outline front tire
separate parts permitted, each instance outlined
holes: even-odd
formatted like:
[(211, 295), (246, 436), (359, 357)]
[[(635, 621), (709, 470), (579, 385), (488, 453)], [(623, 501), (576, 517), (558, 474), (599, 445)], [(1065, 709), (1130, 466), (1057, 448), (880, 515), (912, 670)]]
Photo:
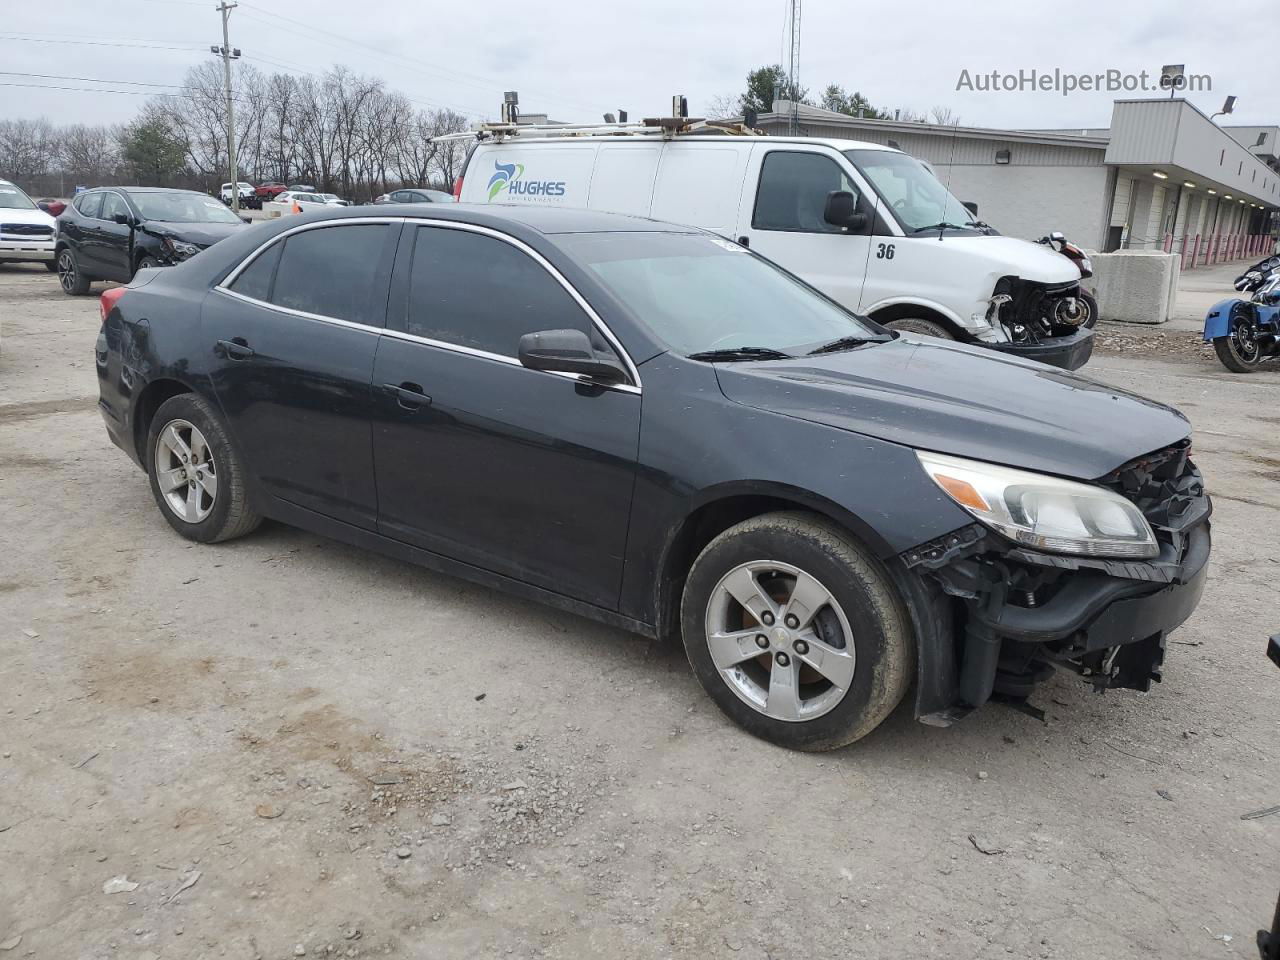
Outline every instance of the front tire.
[(158, 268), (163, 265), (157, 259), (148, 255), (140, 258), (137, 263), (135, 274), (142, 269)]
[(164, 402), (157, 411), (147, 435), (146, 461), (152, 494), (163, 516), (178, 533), (191, 540), (209, 544), (246, 535), (258, 526), (262, 518), (249, 506), (246, 470), (219, 416), (208, 402), (194, 394), (180, 394)]
[(935, 321), (923, 318), (910, 317), (891, 321), (884, 324), (887, 328), (903, 332), (921, 334), (947, 340), (955, 340), (956, 338), (946, 327)]
[(90, 280), (81, 270), (78, 259), (71, 249), (64, 247), (57, 255), (57, 271), (61, 287), (66, 294), (72, 296), (82, 296), (88, 294), (90, 290)]
[(1226, 336), (1215, 338), (1213, 342), (1215, 351), (1219, 359), (1228, 370), (1239, 373), (1253, 373), (1263, 360), (1263, 351), (1257, 342), (1251, 317), (1248, 312), (1238, 307), (1232, 310), (1230, 321), (1230, 332)]
[(749, 519), (721, 533), (702, 551), (689, 572), (681, 604), (683, 644), (696, 677), (720, 709), (750, 733), (780, 746), (809, 751), (830, 750), (860, 739), (881, 723), (903, 698), (914, 672), (915, 653), (903, 605), (882, 567), (847, 533), (819, 516), (797, 512), (780, 512)]

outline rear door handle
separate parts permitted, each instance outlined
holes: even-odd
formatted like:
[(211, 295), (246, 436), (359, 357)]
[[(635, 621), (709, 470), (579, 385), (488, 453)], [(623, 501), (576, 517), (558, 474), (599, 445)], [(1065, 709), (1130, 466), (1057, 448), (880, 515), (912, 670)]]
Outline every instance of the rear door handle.
[(384, 390), (396, 397), (398, 405), (402, 408), (408, 410), (417, 410), (424, 406), (430, 405), (431, 399), (418, 384), (406, 381), (399, 384), (387, 383), (382, 384)]
[(242, 360), (254, 356), (254, 352), (243, 338), (235, 338), (231, 340), (217, 340), (217, 346), (228, 359), (235, 360)]

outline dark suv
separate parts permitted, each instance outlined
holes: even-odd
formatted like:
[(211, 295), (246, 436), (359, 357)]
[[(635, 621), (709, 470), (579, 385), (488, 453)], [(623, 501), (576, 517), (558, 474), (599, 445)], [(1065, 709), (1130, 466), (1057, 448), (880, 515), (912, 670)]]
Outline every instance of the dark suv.
[(86, 295), (92, 280), (129, 281), (139, 269), (177, 264), (246, 226), (246, 222), (227, 209), (218, 199), (193, 191), (142, 187), (115, 187), (90, 190), (78, 195), (58, 218), (56, 254), (57, 270), (62, 288), (69, 295)]

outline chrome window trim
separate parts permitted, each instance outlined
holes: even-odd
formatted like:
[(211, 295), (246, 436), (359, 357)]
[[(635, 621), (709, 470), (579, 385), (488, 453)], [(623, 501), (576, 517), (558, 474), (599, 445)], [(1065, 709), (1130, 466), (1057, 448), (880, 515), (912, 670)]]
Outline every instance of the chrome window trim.
[(458, 353), (497, 361), (527, 369), (516, 358), (382, 327), (348, 321), (284, 307), (231, 291), (230, 286), (249, 265), (270, 246), (300, 232), (332, 226), (403, 223), (458, 229), (492, 237), (516, 247), (536, 262), (559, 283), (590, 319), (596, 328), (621, 358), (632, 384), (604, 384), (573, 373), (557, 371), (536, 371), (621, 392), (640, 394), (642, 385), (638, 370), (631, 357), (607, 325), (574, 287), (545, 257), (518, 239), (495, 229), (471, 223), (422, 217), (388, 216), (369, 216), (318, 221), (298, 225), (272, 237), (253, 250), (215, 287), (214, 291), (264, 308), (299, 317), (356, 329), (370, 330), (395, 339), (419, 343)]

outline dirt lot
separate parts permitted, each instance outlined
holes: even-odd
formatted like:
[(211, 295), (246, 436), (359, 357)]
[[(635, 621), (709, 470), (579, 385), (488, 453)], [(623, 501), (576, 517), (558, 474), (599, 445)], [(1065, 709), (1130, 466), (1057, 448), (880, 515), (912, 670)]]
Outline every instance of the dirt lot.
[(1197, 425), (1196, 449), (1216, 502), (1216, 549), (1206, 599), (1171, 647), (1164, 682), (1150, 694), (1094, 694), (1077, 680), (1058, 676), (1035, 695), (1046, 721), (993, 705), (946, 731), (917, 725), (905, 707), (862, 744), (825, 757), (784, 752), (746, 737), (718, 714), (692, 679), (680, 651), (274, 524), (235, 544), (198, 548), (176, 537), (156, 511), (142, 475), (107, 439), (95, 408), (96, 298), (66, 299), (43, 269), (5, 266), (0, 279), (0, 957), (95, 958), (336, 956), (622, 958), (946, 957), (1141, 958), (1256, 956), (1253, 932), (1270, 918), (1280, 881), (1280, 813), (1247, 821), (1241, 815), (1280, 804), (1280, 673), (1262, 657), (1266, 634), (1280, 630), (1280, 369), (1236, 377), (1197, 353), (1106, 352), (1087, 368), (1093, 376), (1181, 406)]

